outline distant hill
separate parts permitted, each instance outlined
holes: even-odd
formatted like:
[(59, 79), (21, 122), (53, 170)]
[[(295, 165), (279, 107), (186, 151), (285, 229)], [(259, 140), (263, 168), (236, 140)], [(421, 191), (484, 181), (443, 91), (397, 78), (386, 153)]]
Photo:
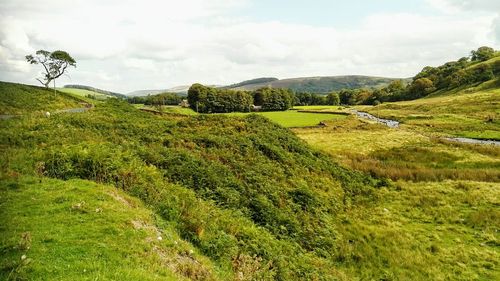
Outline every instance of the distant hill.
[(221, 87), (219, 88), (229, 89), (233, 89), (256, 84), (263, 84), (270, 83), (280, 80), (277, 78), (257, 78), (255, 79), (247, 80), (242, 82), (226, 86)]
[(288, 88), (296, 92), (325, 93), (338, 90), (345, 89), (372, 88), (380, 88), (389, 84), (391, 81), (400, 79), (402, 78), (390, 78), (355, 75), (348, 75), (345, 76), (306, 77), (283, 79), (280, 80), (275, 78), (260, 78), (246, 81), (225, 87), (225, 88), (239, 90), (254, 90), (262, 87), (283, 88)]
[(122, 94), (105, 90), (100, 89), (96, 88), (90, 86), (73, 84), (74, 85), (65, 85), (64, 88), (75, 89), (80, 89), (89, 91), (94, 92), (108, 96), (111, 96), (119, 98), (126, 98), (126, 96)]
[(160, 93), (168, 91), (165, 89), (158, 89), (156, 90), (139, 90), (127, 93), (126, 96), (143, 96), (159, 94)]
[[(177, 86), (170, 88), (165, 89), (147, 90), (139, 90), (128, 93), (125, 95), (130, 97), (137, 96), (143, 96), (154, 95), (164, 93), (175, 93), (180, 95), (183, 96), (187, 95), (187, 92), (191, 85), (180, 85), (182, 86)], [(210, 85), (210, 87), (222, 87), (219, 85)]]

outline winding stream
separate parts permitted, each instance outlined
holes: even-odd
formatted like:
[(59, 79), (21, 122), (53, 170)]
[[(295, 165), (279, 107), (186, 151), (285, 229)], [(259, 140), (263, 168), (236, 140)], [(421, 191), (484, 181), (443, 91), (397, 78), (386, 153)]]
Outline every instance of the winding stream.
[[(385, 125), (391, 128), (398, 128), (400, 123), (400, 122), (394, 120), (378, 118), (366, 112), (365, 112), (354, 110), (351, 111), (356, 114), (358, 117), (366, 119), (372, 120)], [(496, 145), (500, 146), (500, 141), (492, 140), (484, 140), (468, 138), (460, 137), (450, 137), (446, 138), (443, 138), (450, 141), (472, 144), (491, 145)]]
[(397, 121), (388, 119), (384, 119), (376, 117), (366, 112), (365, 112), (354, 110), (351, 111), (356, 114), (359, 117), (366, 119), (372, 120), (385, 125), (391, 128), (398, 128), (400, 123)]
[(464, 143), (475, 144), (491, 145), (495, 145), (500, 146), (500, 141), (490, 140), (485, 140), (466, 138), (460, 137), (456, 137), (454, 138), (445, 138), (446, 140)]

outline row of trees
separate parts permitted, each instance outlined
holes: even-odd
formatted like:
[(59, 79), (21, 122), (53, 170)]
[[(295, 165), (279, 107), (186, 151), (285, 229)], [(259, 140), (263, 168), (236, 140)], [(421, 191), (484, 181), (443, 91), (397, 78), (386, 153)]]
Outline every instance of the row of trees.
[(175, 93), (160, 93), (162, 94), (144, 96), (140, 97), (139, 96), (135, 97), (130, 97), (128, 98), (128, 102), (134, 104), (142, 104), (156, 106), (173, 105), (177, 105), (181, 103), (182, 99), (182, 97)]
[(204, 86), (200, 84), (193, 84), (188, 91), (188, 95), (187, 98), (191, 108), (196, 111), (202, 113), (215, 113), (238, 112), (248, 112), (252, 110), (253, 106), (253, 97), (250, 92), (240, 91), (235, 91), (224, 89), (220, 89)]
[(294, 103), (294, 97), (292, 92), (287, 89), (282, 89), (262, 88), (252, 92), (244, 91), (237, 91), (207, 87), (200, 84), (193, 84), (188, 91), (188, 102), (191, 108), (196, 111), (202, 113), (216, 113), (239, 112), (249, 112), (253, 110), (255, 105), (263, 111), (283, 111), (292, 107)]
[(481, 83), (495, 78), (500, 76), (500, 60), (490, 62), (486, 62), (496, 55), (495, 50), (489, 47), (481, 47), (474, 51), (471, 51), (471, 57), (464, 57), (456, 61), (449, 62), (437, 67), (424, 67), (407, 85), (401, 80), (392, 81), (389, 85), (381, 89), (370, 90), (366, 89), (348, 90), (343, 90), (338, 92), (341, 104), (376, 104), (389, 101), (411, 100), (420, 98), (426, 96), (435, 91), (454, 88)]

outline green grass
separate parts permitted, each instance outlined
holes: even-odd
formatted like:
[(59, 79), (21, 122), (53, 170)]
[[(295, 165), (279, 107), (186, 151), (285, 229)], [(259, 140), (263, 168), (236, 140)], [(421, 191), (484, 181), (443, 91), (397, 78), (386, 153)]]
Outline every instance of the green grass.
[(83, 89), (69, 88), (59, 88), (56, 90), (63, 92), (71, 94), (82, 97), (87, 97), (91, 96), (98, 100), (104, 100), (108, 98), (110, 98), (110, 96), (100, 93)]
[(294, 129), (297, 135), (312, 145), (328, 153), (333, 157), (347, 166), (381, 177), (388, 177), (395, 180), (399, 179), (423, 181), (432, 181), (449, 179), (475, 180), (500, 182), (500, 147), (494, 146), (482, 146), (455, 143), (446, 141), (414, 131), (409, 127), (404, 127), (400, 129), (391, 129), (379, 124), (370, 124), (353, 116), (345, 120), (329, 122), (327, 128), (309, 129)]
[(185, 254), (196, 249), (181, 239), (171, 227), (145, 207), (142, 202), (113, 187), (82, 180), (63, 181), (52, 179), (32, 177), (11, 177), (0, 180), (0, 193), (1, 199), (0, 210), (2, 223), (0, 227), (0, 245), (1, 249), (0, 264), (0, 279), (5, 280), (185, 280), (196, 272), (215, 279), (211, 263), (195, 254)]
[[(252, 114), (256, 114), (265, 117), (274, 122), (284, 127), (290, 128), (291, 127), (298, 127), (317, 126), (320, 122), (328, 120), (340, 120), (346, 117), (336, 114), (320, 114), (300, 112), (293, 110), (289, 110), (287, 111), (264, 112), (246, 113), (225, 113), (220, 115), (243, 117)], [(197, 115), (199, 114), (189, 108), (185, 108), (177, 106), (164, 106), (160, 111), (167, 113), (171, 113), (185, 115)], [(146, 108), (150, 108), (155, 110), (159, 110), (159, 108), (155, 107), (144, 106)], [(314, 107), (310, 108), (314, 110)]]
[(441, 92), (429, 97), (412, 101), (389, 103), (385, 103), (375, 107), (365, 106), (360, 106), (359, 108), (380, 117), (399, 120), (406, 126), (410, 126), (415, 130), (427, 133), (435, 133), (439, 135), (446, 135), (475, 138), (500, 140), (500, 87), (494, 86), (500, 82), (496, 81), (492, 81), (478, 87)]
[(500, 227), (500, 213), (498, 209), (500, 194), (500, 184), (456, 181), (428, 183), (395, 182), (394, 186), (380, 189), (377, 193), (379, 199), (371, 205), (350, 209), (339, 225), (339, 231), (342, 237), (338, 242), (346, 252), (338, 256), (340, 268), (345, 268), (349, 275), (364, 280), (498, 280), (500, 276), (498, 268), (500, 259), (498, 226)]
[(13, 115), (21, 115), (42, 114), (47, 111), (52, 112), (56, 110), (63, 109), (82, 107), (79, 103), (81, 99), (72, 96), (61, 92), (54, 93), (53, 89), (48, 89), (39, 87), (20, 84), (10, 83), (0, 81), (0, 114)]
[(230, 280), (240, 271), (253, 278), (293, 280), (333, 278), (339, 274), (333, 268), (336, 235), (334, 217), (343, 207), (355, 203), (359, 194), (369, 195), (378, 181), (361, 174), (343, 169), (325, 155), (312, 150), (286, 129), (255, 114), (239, 117), (216, 115), (183, 116), (179, 115), (155, 115), (137, 110), (123, 101), (109, 99), (104, 103), (97, 104), (94, 109), (83, 114), (63, 114), (41, 119), (24, 118), (1, 122), (0, 148), (3, 155), (0, 166), (5, 174), (41, 175), (62, 179), (84, 179), (111, 184), (142, 200), (174, 228), (180, 237), (192, 243), (198, 251), (211, 260), (221, 272), (227, 272), (219, 279)]
[[(259, 112), (255, 114), (263, 116), (276, 123), (284, 127), (298, 127), (317, 126), (320, 122), (330, 120), (340, 120), (345, 118), (345, 116), (338, 115), (334, 114), (320, 114), (299, 112), (292, 110), (287, 111), (267, 112)], [(230, 113), (226, 115), (235, 116), (244, 116), (249, 114), (247, 113)]]

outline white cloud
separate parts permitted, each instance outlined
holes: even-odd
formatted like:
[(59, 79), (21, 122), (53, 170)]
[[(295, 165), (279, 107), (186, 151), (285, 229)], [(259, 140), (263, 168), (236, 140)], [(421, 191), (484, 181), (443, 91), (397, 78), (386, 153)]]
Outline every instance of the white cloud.
[(470, 11), (474, 11), (499, 12), (500, 10), (500, 1), (496, 0), (427, 0), (430, 4), (439, 9), (446, 12), (451, 12)]
[(58, 84), (79, 83), (122, 92), (146, 88), (161, 88), (196, 82), (215, 84), (225, 84), (262, 76), (276, 76), (280, 78), (299, 76), (355, 74), (401, 77), (412, 76), (426, 65), (434, 65), (466, 55), (472, 49), (482, 45), (493, 45), (500, 42), (500, 18), (496, 12), (490, 12), (500, 1), (462, 1), (428, 0), (433, 6), (453, 10), (458, 14), (424, 15), (409, 13), (370, 15), (360, 25), (348, 29), (284, 23), (276, 21), (253, 22), (249, 16), (239, 20), (231, 15), (235, 10), (244, 9), (248, 4), (248, 0), (194, 0), (176, 1), (86, 0), (72, 1), (69, 7), (67, 1), (58, 0), (46, 1), (4, 0), (0, 12), (0, 76), (4, 79), (21, 82), (33, 82), (39, 69), (24, 62), (25, 55), (38, 49), (65, 49), (76, 58), (78, 67), (70, 71), (70, 77), (63, 78)]

